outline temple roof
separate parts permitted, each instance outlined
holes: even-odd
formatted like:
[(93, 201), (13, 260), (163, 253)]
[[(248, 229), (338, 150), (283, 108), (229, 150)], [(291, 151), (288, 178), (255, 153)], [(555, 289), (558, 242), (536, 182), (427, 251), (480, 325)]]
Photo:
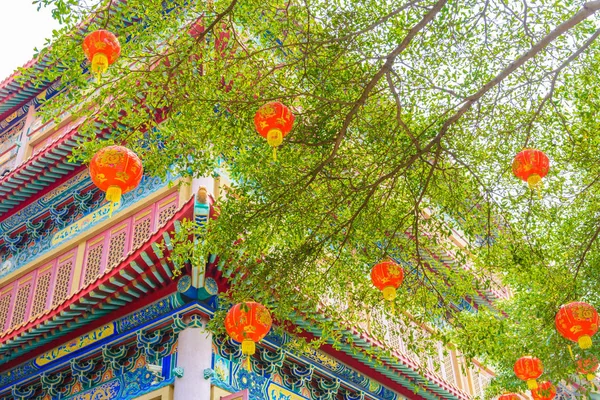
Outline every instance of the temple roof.
[[(6, 118), (8, 115), (19, 107), (21, 107), (31, 100), (52, 83), (50, 82), (44, 82), (40, 85), (34, 85), (32, 80), (22, 83), (19, 82), (17, 78), (21, 76), (21, 72), (17, 70), (12, 74), (0, 83), (0, 121)], [(40, 60), (32, 59), (26, 63), (22, 68), (32, 68), (35, 70), (34, 77), (40, 72), (44, 70), (49, 66), (47, 56)]]
[(73, 294), (65, 301), (0, 335), (0, 360), (4, 363), (17, 358), (68, 333), (110, 313), (134, 303), (137, 308), (143, 303), (155, 300), (175, 290), (175, 284), (168, 259), (172, 248), (170, 232), (180, 230), (179, 220), (186, 218), (193, 219), (193, 198), (181, 207), (179, 211), (143, 244), (126, 255), (122, 262), (107, 270), (92, 283)]
[(10, 211), (16, 211), (17, 207), (21, 206), (30, 199), (39, 195), (44, 190), (72, 174), (81, 165), (67, 160), (72, 151), (77, 145), (77, 141), (80, 137), (76, 128), (56, 138), (5, 177), (0, 180), (0, 220)]
[[(5, 368), (10, 368), (32, 357), (32, 350), (37, 353), (55, 345), (57, 341), (65, 336), (87, 331), (90, 323), (101, 323), (100, 319), (114, 320), (116, 310), (121, 315), (144, 306), (163, 297), (176, 290), (171, 270), (172, 266), (168, 258), (172, 249), (170, 232), (180, 230), (180, 220), (186, 218), (193, 219), (193, 198), (187, 202), (161, 227), (145, 242), (125, 256), (120, 263), (106, 271), (92, 283), (73, 294), (64, 302), (0, 335), (0, 360)], [(326, 352), (355, 367), (362, 365), (375, 373), (394, 389), (409, 388), (416, 385), (424, 389), (418, 397), (431, 400), (442, 399), (468, 399), (469, 395), (429, 372), (422, 375), (423, 371), (416, 362), (404, 354), (394, 351), (392, 356), (385, 356), (379, 361), (359, 349), (367, 348), (383, 350), (383, 346), (369, 338), (358, 334), (354, 329), (346, 332), (353, 337), (353, 346), (347, 345), (338, 350), (327, 347)], [(297, 321), (298, 325), (311, 334), (319, 335), (309, 318), (303, 318)]]
[[(0, 180), (0, 221), (4, 220), (7, 216), (17, 211), (34, 199), (40, 196), (46, 191), (72, 176), (82, 168), (80, 163), (69, 162), (68, 158), (79, 141), (83, 139), (77, 127), (62, 133), (50, 141), (42, 148), (38, 150), (26, 161)], [(108, 135), (108, 131), (98, 129), (97, 138), (101, 139)]]
[[(392, 382), (403, 387), (409, 388), (415, 385), (425, 390), (418, 393), (419, 397), (431, 399), (456, 399), (467, 400), (471, 398), (469, 394), (449, 383), (440, 377), (428, 371), (424, 372), (419, 364), (406, 355), (397, 350), (391, 350), (392, 356), (384, 355), (385, 346), (364, 334), (360, 334), (354, 329), (347, 329), (346, 334), (352, 337), (352, 345), (348, 344), (341, 345), (339, 350), (334, 349), (331, 345), (325, 345), (325, 351), (349, 365), (359, 362), (368, 366)], [(297, 318), (296, 323), (312, 335), (320, 335), (314, 324), (307, 318)], [(381, 352), (379, 359), (374, 357), (372, 350)], [(369, 352), (356, 351), (356, 349), (369, 349)], [(387, 383), (390, 387), (394, 388), (393, 384)]]
[[(34, 71), (29, 80), (20, 83), (18, 78), (23, 74), (17, 70), (0, 82), (0, 121), (4, 120), (10, 113), (21, 107), (31, 100), (53, 82), (43, 81), (34, 86), (34, 81), (38, 78), (39, 74), (48, 68), (57, 68), (57, 66), (52, 64), (49, 56), (45, 55), (41, 59), (35, 58), (32, 59), (21, 67), (27, 69), (32, 68)], [(70, 35), (71, 38), (82, 40), (89, 27), (98, 17), (96, 16), (91, 19), (83, 22), (78, 25)], [(127, 0), (116, 0), (109, 9), (110, 15), (115, 15), (120, 7)], [(127, 23), (126, 20), (121, 22)]]

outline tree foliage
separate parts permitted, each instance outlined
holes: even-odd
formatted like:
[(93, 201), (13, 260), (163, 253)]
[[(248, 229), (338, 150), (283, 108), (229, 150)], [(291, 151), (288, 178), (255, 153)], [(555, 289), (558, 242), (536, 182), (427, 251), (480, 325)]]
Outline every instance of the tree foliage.
[[(66, 28), (56, 34), (51, 47), (39, 53), (56, 67), (45, 71), (24, 71), (23, 78), (49, 82), (58, 79), (69, 89), (42, 107), (46, 117), (53, 118), (68, 106), (89, 118), (82, 128), (89, 138), (75, 155), (84, 160), (110, 142), (124, 143), (140, 155), (149, 174), (165, 176), (168, 164), (179, 175), (207, 176), (225, 168), (234, 182), (226, 201), (220, 203), (220, 218), (209, 226), (199, 252), (219, 254), (232, 281), (231, 301), (254, 299), (268, 305), (279, 321), (293, 320), (293, 315), (329, 315), (332, 319), (315, 321), (328, 340), (342, 341), (336, 321), (368, 330), (365, 322), (381, 311), (398, 320), (410, 320), (436, 327), (430, 338), (454, 342), (468, 358), (476, 357), (496, 369), (498, 377), (491, 393), (502, 388), (525, 389), (511, 373), (515, 359), (529, 353), (542, 358), (548, 379), (569, 379), (575, 369), (565, 341), (554, 330), (554, 316), (561, 303), (581, 299), (599, 307), (600, 209), (598, 112), (600, 101), (597, 73), (600, 66), (597, 38), (600, 2), (526, 0), (299, 1), (217, 0), (210, 2), (139, 0), (83, 3), (70, 0), (37, 0), (40, 5), (53, 7)], [(123, 56), (98, 83), (89, 79), (81, 47), (85, 29), (75, 25), (84, 20), (87, 31), (105, 27), (119, 35)], [(254, 131), (253, 116), (260, 104), (277, 99), (293, 108), (296, 124), (273, 162), (268, 146)], [(524, 147), (538, 147), (551, 157), (551, 169), (540, 197), (510, 173), (513, 156)], [(407, 276), (393, 310), (370, 284), (369, 271), (375, 262), (389, 256), (404, 261)], [(487, 289), (506, 285), (512, 289), (513, 297), (473, 313), (455, 306), (465, 299), (471, 302)], [(451, 252), (456, 261), (451, 269), (431, 259), (439, 251)], [(462, 249), (448, 243), (453, 231), (471, 243)], [(111, 139), (99, 143), (94, 137), (101, 128), (111, 131)], [(214, 45), (224, 30), (232, 36), (224, 46)], [(406, 332), (409, 342), (423, 351), (427, 346)], [(187, 32), (194, 24), (205, 30), (195, 38)], [(600, 357), (599, 345), (591, 349)]]

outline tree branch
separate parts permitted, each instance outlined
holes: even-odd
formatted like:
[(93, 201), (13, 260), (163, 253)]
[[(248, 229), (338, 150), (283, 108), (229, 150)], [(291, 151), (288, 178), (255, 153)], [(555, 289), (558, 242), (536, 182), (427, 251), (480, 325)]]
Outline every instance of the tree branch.
[(447, 0), (439, 0), (424, 17), (408, 33), (401, 43), (387, 56), (386, 61), (380, 69), (366, 85), (361, 95), (356, 101), (351, 109), (346, 116), (340, 130), (337, 135), (332, 152), (329, 156), (312, 171), (313, 178), (329, 163), (334, 159), (342, 143), (351, 122), (359, 110), (366, 102), (370, 93), (383, 76), (392, 69), (393, 64), (398, 55), (408, 47), (412, 40), (428, 23), (432, 21), (437, 14), (447, 2)]

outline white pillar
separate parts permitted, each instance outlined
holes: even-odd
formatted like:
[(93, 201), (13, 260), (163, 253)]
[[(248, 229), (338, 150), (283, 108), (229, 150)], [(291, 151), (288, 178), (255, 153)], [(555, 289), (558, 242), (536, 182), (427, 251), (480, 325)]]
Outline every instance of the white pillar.
[(204, 371), (211, 368), (212, 352), (212, 334), (202, 328), (192, 327), (188, 327), (179, 333), (177, 352), (177, 366), (183, 369), (183, 378), (175, 378), (174, 387), (174, 400), (210, 400), (211, 392), (211, 380), (204, 378)]

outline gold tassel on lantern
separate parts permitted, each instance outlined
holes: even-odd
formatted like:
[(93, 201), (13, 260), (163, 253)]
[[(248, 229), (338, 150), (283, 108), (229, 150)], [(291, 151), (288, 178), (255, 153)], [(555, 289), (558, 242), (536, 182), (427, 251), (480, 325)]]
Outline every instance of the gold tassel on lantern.
[(121, 188), (117, 186), (111, 186), (107, 189), (106, 194), (106, 200), (110, 202), (109, 218), (110, 217), (112, 217), (113, 212), (117, 205), (120, 203), (122, 192)]
[(92, 71), (95, 75), (98, 82), (100, 81), (101, 77), (108, 69), (109, 63), (108, 65), (108, 60), (107, 56), (103, 53), (96, 53), (93, 57), (91, 67)]
[(277, 159), (277, 147), (281, 145), (283, 141), (283, 134), (281, 130), (277, 129), (273, 129), (268, 132), (267, 137), (267, 142), (272, 148), (273, 146), (273, 160), (276, 161)]
[(538, 389), (538, 385), (536, 380), (534, 379), (530, 379), (526, 381), (527, 385), (530, 390)]
[(250, 373), (251, 371), (251, 359), (250, 361), (251, 356), (255, 353), (256, 349), (256, 347), (255, 342), (249, 339), (246, 339), (242, 341), (242, 352), (246, 357), (246, 368)]
[(395, 299), (397, 295), (396, 290), (397, 289), (392, 286), (387, 286), (389, 287), (385, 287), (382, 292), (385, 300), (391, 301), (395, 300)]
[(591, 337), (587, 335), (584, 335), (578, 338), (578, 344), (581, 349), (588, 349), (592, 347), (592, 341)]
[(542, 178), (537, 174), (532, 174), (532, 175), (528, 177), (527, 181), (529, 188), (533, 191), (537, 193), (539, 199), (543, 198), (541, 193), (543, 186)]

